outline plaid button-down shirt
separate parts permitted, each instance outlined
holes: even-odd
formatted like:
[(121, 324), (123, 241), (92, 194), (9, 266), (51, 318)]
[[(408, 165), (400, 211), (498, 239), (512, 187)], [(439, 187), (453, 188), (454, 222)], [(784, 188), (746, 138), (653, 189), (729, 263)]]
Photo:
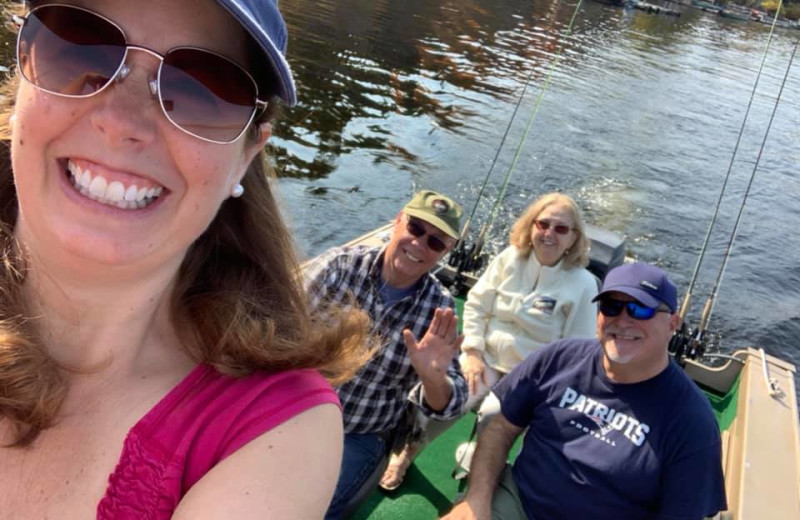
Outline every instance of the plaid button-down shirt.
[(380, 295), (383, 248), (358, 247), (334, 248), (323, 254), (305, 268), (305, 281), (312, 312), (325, 307), (326, 303), (342, 303), (353, 302), (368, 313), (372, 321), (372, 331), (381, 337), (381, 347), (374, 357), (358, 372), (354, 379), (344, 384), (337, 389), (343, 409), (345, 433), (377, 433), (388, 432), (397, 426), (403, 416), (407, 400), (416, 404), (426, 416), (436, 419), (450, 419), (458, 416), (467, 397), (467, 385), (455, 358), (446, 371), (453, 390), (449, 404), (439, 412), (433, 410), (424, 402), (422, 385), (410, 362), (401, 331), (408, 327), (419, 341), (428, 329), (436, 308), (454, 308), (454, 299), (434, 276), (426, 274), (417, 285), (413, 293), (389, 305), (385, 305)]

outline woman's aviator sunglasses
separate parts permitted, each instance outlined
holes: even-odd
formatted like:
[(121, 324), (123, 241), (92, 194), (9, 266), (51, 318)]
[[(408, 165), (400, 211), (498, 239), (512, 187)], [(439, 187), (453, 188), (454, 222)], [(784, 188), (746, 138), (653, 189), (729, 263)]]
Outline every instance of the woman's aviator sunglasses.
[(566, 235), (573, 229), (568, 226), (564, 224), (554, 224), (547, 220), (540, 219), (536, 219), (534, 223), (537, 229), (541, 231), (546, 231), (552, 227), (554, 232), (560, 235)]
[(24, 18), (14, 18), (21, 25), (17, 42), (17, 62), (23, 77), (34, 86), (52, 94), (73, 98), (83, 98), (95, 95), (115, 81), (121, 81), (130, 71), (126, 62), (129, 50), (144, 51), (160, 60), (157, 76), (149, 82), (151, 93), (156, 96), (167, 119), (182, 131), (206, 141), (223, 144), (233, 142), (243, 135), (258, 111), (263, 111), (268, 103), (258, 99), (258, 86), (250, 74), (231, 60), (208, 50), (191, 47), (177, 47), (162, 55), (150, 49), (129, 44), (122, 29), (112, 21), (96, 13), (80, 7), (52, 4), (35, 8)]
[(637, 301), (625, 301), (607, 297), (599, 299), (599, 310), (604, 316), (611, 317), (615, 317), (620, 315), (624, 309), (631, 318), (638, 320), (648, 320), (654, 317), (657, 312), (671, 312), (669, 309), (648, 307)]
[(415, 237), (420, 238), (427, 234), (427, 246), (432, 250), (437, 253), (444, 251), (448, 246), (443, 240), (436, 236), (431, 234), (428, 234), (424, 225), (416, 219), (409, 217), (407, 219), (406, 228), (409, 233)]

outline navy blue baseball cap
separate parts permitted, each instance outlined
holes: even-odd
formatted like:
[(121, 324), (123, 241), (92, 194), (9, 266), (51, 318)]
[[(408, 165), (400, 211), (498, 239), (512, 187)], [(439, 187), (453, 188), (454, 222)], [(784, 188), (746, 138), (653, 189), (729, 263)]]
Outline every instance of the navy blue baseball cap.
[(662, 304), (668, 306), (672, 313), (676, 313), (677, 305), (677, 288), (668, 278), (665, 272), (659, 268), (645, 263), (632, 263), (613, 268), (606, 276), (600, 292), (592, 301), (596, 301), (608, 293), (617, 292), (625, 294), (637, 300), (648, 307), (655, 308)]
[(296, 104), (296, 89), (289, 65), (285, 58), (288, 39), (288, 34), (286, 26), (278, 7), (278, 0), (217, 0), (218, 4), (227, 10), (246, 30), (264, 52), (265, 56), (272, 67), (274, 75), (278, 83), (276, 93), (287, 105), (292, 106)]

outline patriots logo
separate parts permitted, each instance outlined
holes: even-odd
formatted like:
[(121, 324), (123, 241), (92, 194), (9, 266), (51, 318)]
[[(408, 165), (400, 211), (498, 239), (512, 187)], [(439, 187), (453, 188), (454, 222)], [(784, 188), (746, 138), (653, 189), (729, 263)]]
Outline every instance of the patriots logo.
[(601, 418), (597, 417), (593, 415), (589, 415), (586, 417), (596, 424), (602, 435), (605, 436), (609, 433), (614, 429), (611, 424), (607, 421)]

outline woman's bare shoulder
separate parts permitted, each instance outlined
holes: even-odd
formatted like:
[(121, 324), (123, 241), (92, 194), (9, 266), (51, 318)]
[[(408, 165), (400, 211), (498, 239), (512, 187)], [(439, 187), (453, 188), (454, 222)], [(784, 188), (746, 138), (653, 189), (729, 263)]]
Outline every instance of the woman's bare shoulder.
[(219, 463), (189, 490), (175, 512), (173, 519), (258, 518), (322, 518), (332, 495), (338, 474), (343, 441), (341, 413), (335, 404), (322, 404), (309, 409), (251, 441)]

